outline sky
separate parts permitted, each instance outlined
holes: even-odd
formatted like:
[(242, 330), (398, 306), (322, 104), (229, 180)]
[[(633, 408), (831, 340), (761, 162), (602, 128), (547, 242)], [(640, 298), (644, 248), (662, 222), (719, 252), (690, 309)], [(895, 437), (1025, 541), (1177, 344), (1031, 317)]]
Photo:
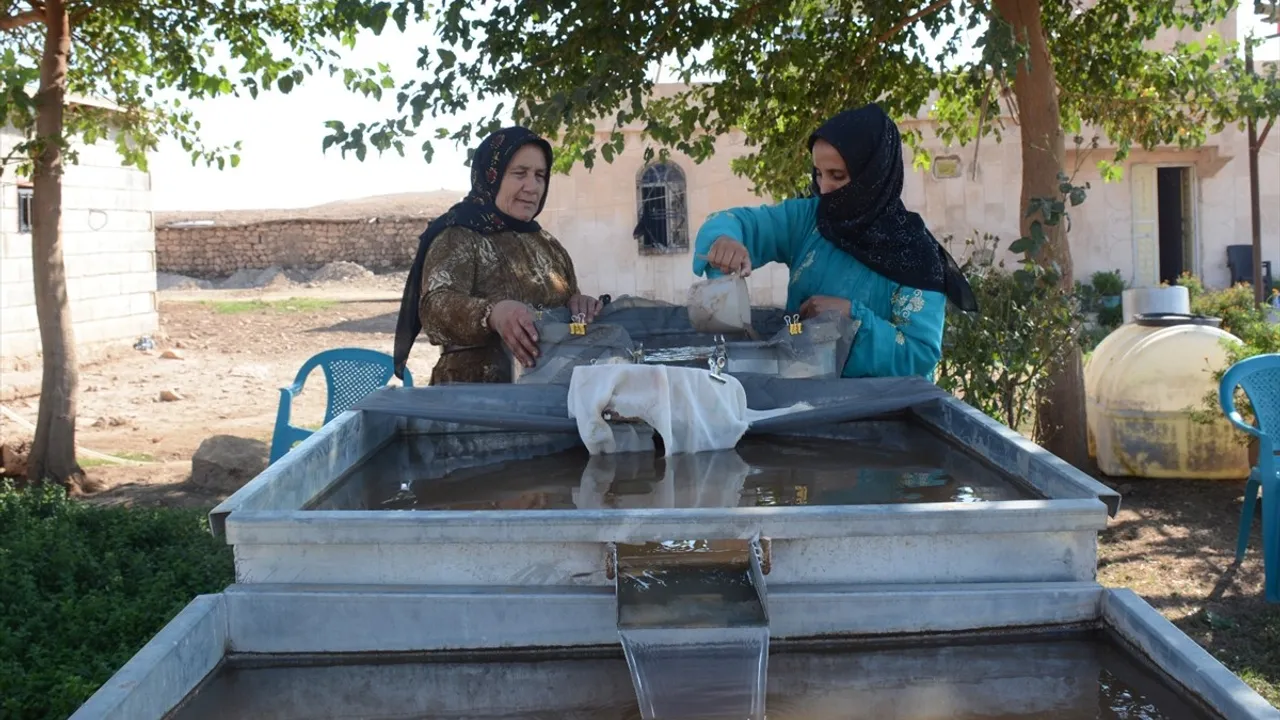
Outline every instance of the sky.
[[(221, 171), (192, 165), (188, 156), (171, 143), (150, 159), (154, 210), (290, 209), (377, 195), (440, 190), (467, 190), (466, 148), (455, 148), (451, 141), (436, 141), (434, 160), (428, 165), (418, 150), (421, 141), (407, 143), (405, 158), (391, 151), (381, 157), (372, 151), (362, 163), (351, 154), (344, 160), (336, 149), (321, 153), (326, 121), (337, 119), (351, 125), (395, 116), (394, 92), (387, 93), (382, 103), (347, 92), (338, 78), (317, 75), (287, 95), (266, 92), (257, 99), (229, 97), (191, 104), (202, 124), (202, 138), (211, 145), (242, 141), (241, 165)], [(381, 38), (365, 33), (344, 56), (344, 63), (364, 68), (380, 62), (388, 64), (397, 79), (418, 77), (415, 65), (426, 29), (400, 34), (391, 27)], [(1239, 25), (1241, 37), (1252, 29), (1259, 34), (1276, 33), (1276, 25), (1265, 25), (1242, 6)], [(442, 120), (449, 125), (490, 115), (500, 98), (472, 104), (463, 118)], [(1280, 40), (1273, 40), (1255, 54), (1258, 59), (1280, 59)], [(429, 117), (420, 132), (429, 137), (436, 127)]]

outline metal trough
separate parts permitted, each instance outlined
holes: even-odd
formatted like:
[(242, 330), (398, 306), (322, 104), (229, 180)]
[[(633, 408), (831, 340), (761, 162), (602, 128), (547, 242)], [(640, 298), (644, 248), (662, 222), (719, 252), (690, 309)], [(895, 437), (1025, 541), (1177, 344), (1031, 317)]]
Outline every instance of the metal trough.
[[(771, 555), (770, 587), (818, 583), (932, 583), (1089, 581), (1095, 578), (1097, 534), (1118, 506), (1118, 494), (924, 381), (818, 380), (743, 381), (754, 407), (780, 399), (808, 398), (816, 404), (814, 412), (776, 418), (752, 429), (771, 437), (839, 440), (850, 447), (900, 444), (899, 428), (907, 428), (918, 447), (904, 449), (957, 476), (979, 471), (1001, 474), (1027, 498), (974, 503), (850, 504), (654, 509), (579, 509), (476, 511), (407, 511), (304, 509), (342, 489), (337, 482), (377, 453), (399, 457), (380, 482), (400, 485), (406, 473), (431, 467), (442, 473), (507, 461), (543, 457), (580, 446), (575, 425), (564, 410), (565, 389), (553, 386), (386, 388), (327, 425), (211, 512), (212, 527), (234, 547), (238, 583), (611, 586), (606, 570), (607, 544), (693, 539), (764, 539)], [(884, 408), (899, 409), (886, 420)]]
[[(71, 720), (268, 720), (379, 717), (438, 718), (468, 716), (588, 718), (637, 716), (625, 663), (620, 658), (613, 595), (604, 588), (442, 588), (235, 586), (220, 594), (198, 597), (81, 707)], [(769, 703), (779, 716), (862, 718), (923, 718), (943, 700), (947, 717), (1094, 717), (1115, 698), (1118, 682), (1127, 702), (1157, 704), (1161, 718), (1275, 719), (1280, 713), (1129, 590), (1106, 590), (1089, 582), (984, 585), (770, 588), (770, 626), (775, 645), (769, 664)], [(1128, 659), (1118, 664), (1106, 657), (1118, 654)]]

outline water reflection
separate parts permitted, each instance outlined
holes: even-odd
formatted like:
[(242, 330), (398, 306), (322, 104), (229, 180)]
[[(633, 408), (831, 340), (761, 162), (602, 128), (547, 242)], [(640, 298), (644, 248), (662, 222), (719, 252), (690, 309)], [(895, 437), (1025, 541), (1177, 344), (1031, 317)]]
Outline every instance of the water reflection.
[[(1013, 640), (994, 637), (962, 644), (869, 648), (843, 647), (826, 651), (774, 652), (769, 658), (767, 707), (769, 720), (1211, 720), (1210, 716), (1181, 696), (1166, 679), (1119, 650), (1105, 635), (1086, 635), (1063, 639)], [(357, 717), (387, 717), (440, 720), (480, 717), (513, 720), (641, 720), (626, 662), (616, 654), (575, 659), (498, 659), (488, 662), (415, 662), (336, 664), (299, 664), (251, 668), (228, 664), (170, 720), (334, 720)], [(698, 665), (685, 665), (683, 669), (697, 673)]]
[(851, 441), (748, 437), (735, 450), (663, 457), (653, 453), (628, 453), (591, 457), (581, 448), (549, 452), (522, 459), (489, 460), (473, 455), (447, 455), (431, 450), (432, 437), (415, 441), (428, 444), (410, 456), (403, 444), (393, 443), (339, 479), (330, 490), (311, 503), (307, 509), (344, 510), (366, 509), (423, 510), (637, 509), (973, 502), (1034, 498), (1030, 491), (965, 454), (923, 442), (871, 444)]

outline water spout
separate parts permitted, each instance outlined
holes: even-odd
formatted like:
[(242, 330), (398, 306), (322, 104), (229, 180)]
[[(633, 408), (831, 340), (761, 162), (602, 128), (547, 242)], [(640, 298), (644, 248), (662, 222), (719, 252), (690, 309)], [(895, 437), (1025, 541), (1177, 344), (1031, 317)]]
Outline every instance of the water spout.
[(766, 585), (762, 568), (763, 553), (758, 538), (747, 541), (689, 541), (616, 546), (611, 550), (616, 574), (617, 624), (643, 720), (717, 719), (764, 720), (769, 637)]

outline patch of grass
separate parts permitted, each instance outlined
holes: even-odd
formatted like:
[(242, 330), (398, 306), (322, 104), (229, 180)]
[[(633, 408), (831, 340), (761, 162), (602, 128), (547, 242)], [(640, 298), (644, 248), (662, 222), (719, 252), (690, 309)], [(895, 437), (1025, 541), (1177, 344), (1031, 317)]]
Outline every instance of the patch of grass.
[(252, 312), (304, 312), (325, 310), (336, 305), (336, 301), (320, 298), (289, 298), (289, 299), (269, 301), (261, 300), (243, 300), (205, 301), (201, 303), (212, 308), (217, 314), (240, 314)]
[(1204, 610), (1174, 623), (1209, 651), (1221, 662), (1273, 705), (1280, 706), (1280, 609), (1268, 607), (1255, 607), (1246, 612), (1240, 612), (1227, 615)]
[(196, 595), (221, 591), (234, 580), (231, 548), (210, 536), (204, 511), (94, 506), (70, 500), (60, 488), (44, 487), (19, 491), (7, 483), (0, 486), (0, 629), (0, 717), (27, 720), (67, 717)]
[[(152, 462), (155, 460), (154, 456), (148, 453), (136, 452), (118, 452), (114, 453), (105, 453), (124, 460), (130, 460), (138, 462)], [(85, 457), (78, 459), (78, 464), (84, 469), (96, 467), (110, 466), (118, 464), (109, 460), (93, 457)]]

